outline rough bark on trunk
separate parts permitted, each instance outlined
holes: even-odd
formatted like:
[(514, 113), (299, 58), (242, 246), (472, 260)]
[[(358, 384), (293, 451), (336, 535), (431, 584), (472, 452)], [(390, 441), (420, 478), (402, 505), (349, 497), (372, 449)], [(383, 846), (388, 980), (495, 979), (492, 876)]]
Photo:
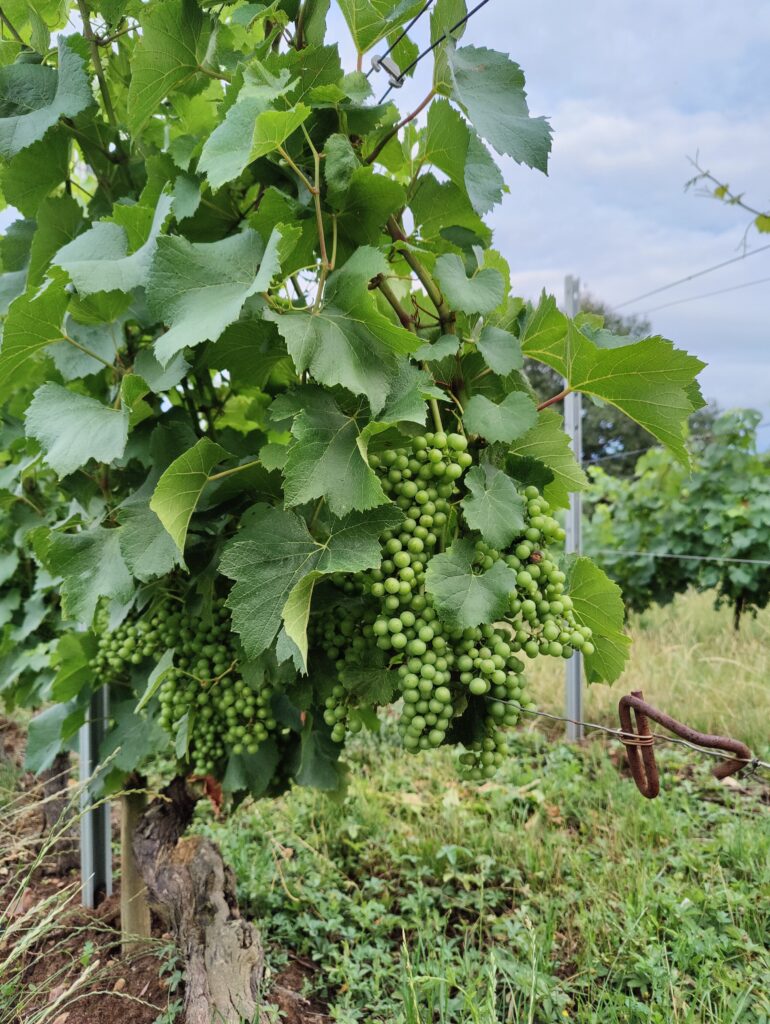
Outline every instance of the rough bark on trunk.
[[(120, 828), (121, 848), (121, 876), (120, 891), (122, 946), (124, 954), (131, 953), (142, 940), (151, 937), (151, 919), (146, 886), (141, 876), (133, 848), (133, 836), (147, 805), (146, 794), (142, 792), (131, 792), (121, 796), (121, 824)], [(138, 777), (133, 777), (128, 784), (130, 788), (138, 789), (144, 784), (144, 780)]]
[(240, 916), (235, 893), (235, 880), (214, 842), (199, 836), (181, 838), (192, 818), (196, 799), (183, 779), (177, 777), (159, 798), (153, 801), (142, 816), (134, 834), (133, 847), (139, 869), (147, 885), (151, 903), (168, 919), (184, 959), (186, 980), (185, 1009), (186, 1024), (237, 1024), (255, 1019), (259, 1008), (259, 992), (264, 969), (264, 954), (257, 930)]

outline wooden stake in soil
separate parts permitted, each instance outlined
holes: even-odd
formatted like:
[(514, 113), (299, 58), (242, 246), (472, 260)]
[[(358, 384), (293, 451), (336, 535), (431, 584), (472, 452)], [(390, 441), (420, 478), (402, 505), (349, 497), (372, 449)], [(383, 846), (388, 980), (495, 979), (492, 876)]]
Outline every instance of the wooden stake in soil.
[[(123, 794), (121, 801), (121, 875), (120, 893), (122, 946), (124, 955), (134, 951), (141, 941), (150, 937), (151, 933), (150, 909), (147, 897), (147, 888), (140, 873), (133, 847), (133, 836), (147, 805), (146, 794), (142, 792)], [(130, 789), (138, 789), (145, 784), (145, 780), (134, 776), (127, 784)]]

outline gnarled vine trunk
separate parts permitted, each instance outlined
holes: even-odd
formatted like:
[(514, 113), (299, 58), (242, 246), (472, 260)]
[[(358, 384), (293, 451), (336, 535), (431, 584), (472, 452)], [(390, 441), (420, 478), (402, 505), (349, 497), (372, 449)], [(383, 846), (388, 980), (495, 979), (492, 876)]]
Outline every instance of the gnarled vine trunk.
[(186, 980), (185, 1017), (187, 1024), (238, 1024), (255, 1019), (259, 1009), (259, 992), (264, 970), (263, 948), (256, 928), (241, 917), (236, 900), (234, 875), (224, 862), (216, 845), (206, 837), (183, 835), (192, 818), (196, 799), (183, 779), (177, 777), (158, 799), (153, 801), (140, 819), (134, 835), (134, 850), (137, 863), (155, 909), (168, 920), (184, 959)]

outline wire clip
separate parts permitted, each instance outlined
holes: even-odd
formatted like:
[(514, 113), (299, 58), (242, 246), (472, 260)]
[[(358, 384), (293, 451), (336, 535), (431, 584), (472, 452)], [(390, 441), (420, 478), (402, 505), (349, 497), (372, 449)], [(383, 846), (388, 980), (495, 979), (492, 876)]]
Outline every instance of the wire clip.
[[(623, 696), (618, 704), (621, 729), (619, 737), (625, 746), (630, 770), (639, 791), (647, 798), (653, 799), (659, 795), (659, 775), (654, 752), (655, 735), (651, 732), (648, 719), (653, 720), (688, 743), (724, 751), (736, 756), (720, 762), (713, 768), (713, 774), (718, 780), (734, 774), (741, 769), (755, 763), (750, 749), (742, 742), (729, 737), (701, 733), (678, 721), (644, 701), (642, 691), (635, 691), (629, 695)], [(632, 710), (635, 716), (636, 730), (632, 718)]]
[(372, 58), (371, 64), (374, 71), (384, 70), (388, 75), (388, 80), (391, 88), (401, 88), (404, 83), (401, 71), (395, 61), (390, 57), (386, 55), (380, 56), (375, 55)]

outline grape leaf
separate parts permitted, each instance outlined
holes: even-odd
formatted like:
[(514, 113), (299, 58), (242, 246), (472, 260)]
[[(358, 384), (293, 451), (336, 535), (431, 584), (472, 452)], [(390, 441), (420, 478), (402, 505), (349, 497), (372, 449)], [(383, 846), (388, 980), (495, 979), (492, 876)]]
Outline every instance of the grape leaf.
[(67, 618), (87, 625), (91, 623), (99, 597), (107, 597), (125, 604), (133, 595), (133, 582), (121, 554), (119, 543), (119, 530), (97, 527), (77, 533), (61, 533), (53, 535), (44, 557), (47, 568), (53, 574), (62, 577), (61, 591), (63, 615)]
[(158, 755), (170, 745), (170, 735), (152, 718), (137, 714), (137, 706), (134, 698), (121, 701), (110, 707), (110, 716), (113, 720), (113, 725), (100, 745), (98, 754), (101, 761), (110, 757), (110, 768), (130, 773), (141, 767), (149, 757)]
[(256, 799), (263, 795), (267, 791), (281, 757), (279, 750), (274, 740), (269, 739), (261, 743), (256, 753), (230, 754), (222, 783), (223, 792), (228, 793), (246, 791)]
[(494, 622), (508, 611), (508, 597), (516, 589), (516, 573), (501, 561), (496, 561), (490, 570), (480, 573), (474, 571), (473, 563), (476, 552), (474, 542), (466, 537), (455, 541), (447, 551), (433, 556), (429, 561), (426, 576), (426, 590), (433, 599), (433, 604), (442, 622), (451, 627), (472, 627), (482, 623)]
[(535, 423), (537, 418), (537, 408), (531, 398), (522, 392), (512, 392), (498, 405), (482, 395), (474, 395), (465, 406), (464, 423), (469, 432), (480, 435), (490, 442), (503, 442), (510, 443), (526, 434)]
[(342, 747), (331, 740), (328, 728), (320, 717), (317, 726), (312, 713), (308, 713), (305, 718), (302, 732), (300, 736), (300, 746), (298, 762), (294, 774), (294, 779), (298, 785), (311, 787), (330, 792), (343, 790), (345, 783), (345, 771), (338, 761)]
[(149, 507), (157, 516), (173, 540), (180, 553), (183, 553), (190, 520), (213, 467), (227, 457), (226, 450), (206, 437), (199, 439), (192, 448), (175, 459), (162, 474), (154, 490)]
[(424, 429), (426, 417), (426, 398), (433, 398), (446, 401), (446, 393), (434, 385), (433, 378), (429, 373), (404, 361), (399, 364), (384, 407), (380, 414), (380, 421), (388, 423), (408, 422)]
[(366, 510), (389, 501), (381, 487), (377, 475), (369, 466), (367, 459), (367, 445), (372, 434), (388, 429), (386, 423), (361, 423), (356, 415), (345, 415), (331, 395), (316, 387), (304, 387), (288, 397), (289, 402), (279, 397), (270, 409), (274, 417), (292, 413), (288, 403), (293, 404), (296, 412), (292, 428), (293, 442), (289, 449), (283, 469), (285, 502), (287, 506), (299, 505), (320, 498), (325, 498), (332, 513), (339, 518), (353, 510)]
[(76, 697), (83, 688), (92, 685), (94, 673), (91, 662), (96, 653), (96, 639), (90, 632), (64, 634), (59, 638), (54, 656), (50, 659), (57, 670), (50, 689), (50, 699), (59, 702), (64, 702)]
[(92, 398), (76, 393), (56, 383), (46, 383), (36, 391), (26, 413), (26, 433), (37, 440), (43, 449), (45, 462), (61, 477), (68, 475), (87, 463), (91, 459), (109, 464), (122, 456), (127, 441), (129, 420), (127, 410), (111, 408)]
[(261, 96), (246, 95), (229, 108), (224, 121), (217, 126), (204, 145), (199, 164), (199, 171), (205, 173), (211, 187), (215, 191), (228, 182), (239, 176), (249, 163), (275, 150), (285, 142), (287, 138), (303, 124), (311, 112), (309, 107), (299, 104), (288, 110), (264, 109), (267, 101)]
[(190, 368), (189, 364), (180, 352), (170, 360), (165, 367), (160, 364), (150, 349), (142, 349), (137, 355), (134, 362), (134, 372), (140, 376), (154, 393), (159, 394), (176, 386), (182, 379)]
[[(166, 220), (170, 214), (173, 200), (170, 195), (162, 194), (159, 199), (152, 220), (148, 237), (136, 251), (129, 254), (129, 237), (124, 227), (112, 221), (101, 221), (60, 249), (53, 258), (53, 263), (65, 270), (81, 296), (86, 296), (100, 292), (118, 291), (127, 293), (146, 284), (157, 242)], [(137, 213), (139, 208), (132, 208), (132, 213)]]
[(131, 77), (128, 93), (128, 123), (131, 134), (139, 134), (156, 111), (162, 100), (198, 76), (206, 59), (211, 33), (211, 22), (204, 16), (195, 0), (167, 0), (141, 10), (141, 33), (131, 60)]
[(464, 482), (468, 492), (461, 502), (467, 524), (482, 534), (483, 539), (495, 548), (504, 549), (518, 536), (522, 533), (525, 525), (524, 514), (527, 502), (518, 492), (513, 480), (504, 472), (489, 463), (483, 463), (469, 470), (465, 475)]
[(659, 336), (644, 339), (612, 349), (600, 348), (556, 309), (553, 298), (544, 298), (528, 320), (522, 336), (522, 352), (551, 366), (566, 379), (571, 389), (592, 395), (615, 406), (670, 448), (684, 464), (689, 464), (684, 442), (687, 419), (703, 403), (694, 380), (706, 363), (676, 348), (671, 342)]
[(477, 348), (481, 353), (487, 365), (493, 372), (502, 376), (506, 376), (514, 370), (520, 370), (523, 366), (523, 356), (519, 340), (507, 331), (493, 325), (488, 324), (483, 327), (477, 343)]
[(339, 0), (339, 6), (347, 24), (358, 52), (365, 53), (379, 41), (417, 13), (423, 5), (419, 0), (363, 0)]
[(595, 653), (584, 658), (588, 682), (613, 682), (621, 675), (629, 656), (630, 639), (623, 631), (625, 613), (621, 590), (605, 573), (588, 558), (580, 557), (573, 562), (568, 575), (568, 593), (572, 600), (575, 617), (579, 624), (590, 627), (593, 633), (592, 642), (595, 648)]
[(551, 148), (551, 130), (546, 118), (530, 118), (526, 99), (524, 74), (519, 66), (504, 54), (489, 49), (470, 46), (458, 48), (450, 42), (445, 50), (452, 81), (451, 98), (460, 105), (480, 136), (485, 139), (500, 153), (512, 157), (515, 161), (547, 173), (548, 156)]
[(173, 667), (173, 660), (175, 652), (173, 648), (166, 650), (152, 670), (148, 678), (147, 686), (139, 701), (135, 706), (135, 713), (140, 712), (150, 701), (160, 687), (169, 670)]
[(431, 104), (428, 111), (424, 158), (445, 173), (455, 185), (466, 192), (475, 211), (479, 214), (485, 214), (501, 201), (505, 185), (502, 174), (487, 149), (457, 111), (446, 100), (439, 100)]
[(134, 500), (134, 495), (119, 508), (118, 515), (121, 524), (119, 534), (121, 553), (130, 572), (140, 581), (145, 582), (166, 574), (182, 563), (179, 549), (159, 518), (146, 500)]
[(48, 345), (64, 340), (62, 324), (69, 299), (60, 280), (49, 284), (39, 292), (28, 292), (21, 295), (12, 302), (5, 322), (0, 353), (0, 400), (5, 400), (17, 388), (34, 380), (41, 369), (37, 358)]
[(383, 256), (370, 247), (361, 247), (348, 262), (328, 279), (324, 305), (319, 312), (299, 311), (283, 314), (267, 311), (264, 316), (276, 325), (285, 342), (298, 374), (309, 370), (315, 380), (328, 386), (340, 384), (355, 394), (365, 394), (373, 412), (376, 416), (386, 401), (397, 366), (396, 355), (408, 354), (420, 345), (417, 337), (394, 323), (378, 311), (373, 297), (367, 287), (369, 280), (387, 268)]
[(483, 314), (492, 312), (505, 298), (504, 280), (498, 270), (491, 268), (479, 269), (468, 279), (461, 256), (454, 254), (443, 254), (436, 260), (434, 274), (450, 306), (469, 314)]
[(0, 179), (0, 186), (7, 203), (14, 206), (26, 217), (35, 218), (40, 203), (68, 177), (70, 144), (67, 136), (62, 130), (48, 131), (44, 138), (18, 153), (3, 169)]
[(393, 698), (395, 687), (395, 673), (391, 670), (386, 668), (355, 666), (348, 666), (339, 673), (339, 680), (348, 692), (361, 704), (382, 705), (390, 703)]
[(383, 232), (383, 228), (389, 216), (406, 205), (406, 193), (400, 184), (381, 174), (376, 174), (371, 167), (358, 167), (353, 173), (346, 191), (337, 204), (339, 210), (338, 223), (340, 232), (358, 245), (376, 245)]
[(59, 36), (57, 71), (44, 64), (19, 63), (0, 68), (0, 109), (4, 113), (0, 118), (0, 157), (10, 158), (42, 139), (45, 135), (62, 117), (73, 118), (92, 104), (93, 99), (83, 60), (65, 36)]
[(56, 756), (61, 750), (68, 737), (65, 733), (74, 734), (76, 727), (70, 731), (65, 729), (65, 725), (77, 709), (77, 702), (73, 700), (65, 703), (57, 703), (41, 711), (30, 720), (27, 732), (24, 765), (26, 770), (36, 773), (43, 772), (51, 767)]
[(269, 276), (257, 273), (265, 249), (260, 236), (251, 229), (215, 242), (192, 243), (179, 236), (160, 237), (149, 275), (147, 297), (151, 311), (171, 328), (156, 341), (155, 354), (164, 367), (177, 352), (207, 340), (216, 341), (228, 325), (237, 320), (243, 305), (249, 296), (268, 287), (274, 271), (271, 264)]
[(360, 165), (359, 160), (347, 136), (340, 134), (333, 134), (327, 138), (324, 147), (324, 174), (330, 200), (336, 207), (347, 191), (354, 172)]
[(37, 211), (37, 228), (31, 244), (27, 281), (27, 288), (31, 289), (41, 285), (50, 271), (50, 261), (56, 252), (79, 235), (85, 225), (82, 208), (72, 196), (65, 194), (42, 200)]
[(308, 645), (307, 630), (313, 593), (316, 581), (324, 575), (320, 572), (315, 570), (298, 580), (290, 592), (282, 609), (285, 635), (296, 645), (301, 661), (301, 668), (306, 674), (308, 663)]
[[(333, 524), (331, 535), (323, 542), (313, 539), (302, 519), (295, 513), (267, 506), (256, 506), (241, 532), (226, 548), (220, 566), (220, 572), (236, 581), (227, 602), (232, 611), (233, 629), (240, 634), (247, 656), (255, 657), (270, 646), (279, 630), (287, 601), (299, 583), (314, 571), (320, 574), (361, 571), (380, 564), (379, 536), (383, 531), (396, 525), (402, 518), (401, 512), (390, 504), (365, 512), (354, 512)], [(295, 624), (300, 613), (299, 596), (309, 602), (311, 595), (306, 589), (295, 594), (288, 610)], [(301, 639), (293, 634), (292, 639), (301, 647)]]
[(539, 412), (535, 426), (512, 444), (509, 454), (509, 469), (516, 478), (515, 457), (538, 460), (552, 472), (554, 480), (546, 486), (544, 495), (549, 502), (565, 508), (569, 506), (569, 493), (582, 491), (589, 482), (576, 460), (568, 438), (564, 431), (562, 417), (551, 408)]

